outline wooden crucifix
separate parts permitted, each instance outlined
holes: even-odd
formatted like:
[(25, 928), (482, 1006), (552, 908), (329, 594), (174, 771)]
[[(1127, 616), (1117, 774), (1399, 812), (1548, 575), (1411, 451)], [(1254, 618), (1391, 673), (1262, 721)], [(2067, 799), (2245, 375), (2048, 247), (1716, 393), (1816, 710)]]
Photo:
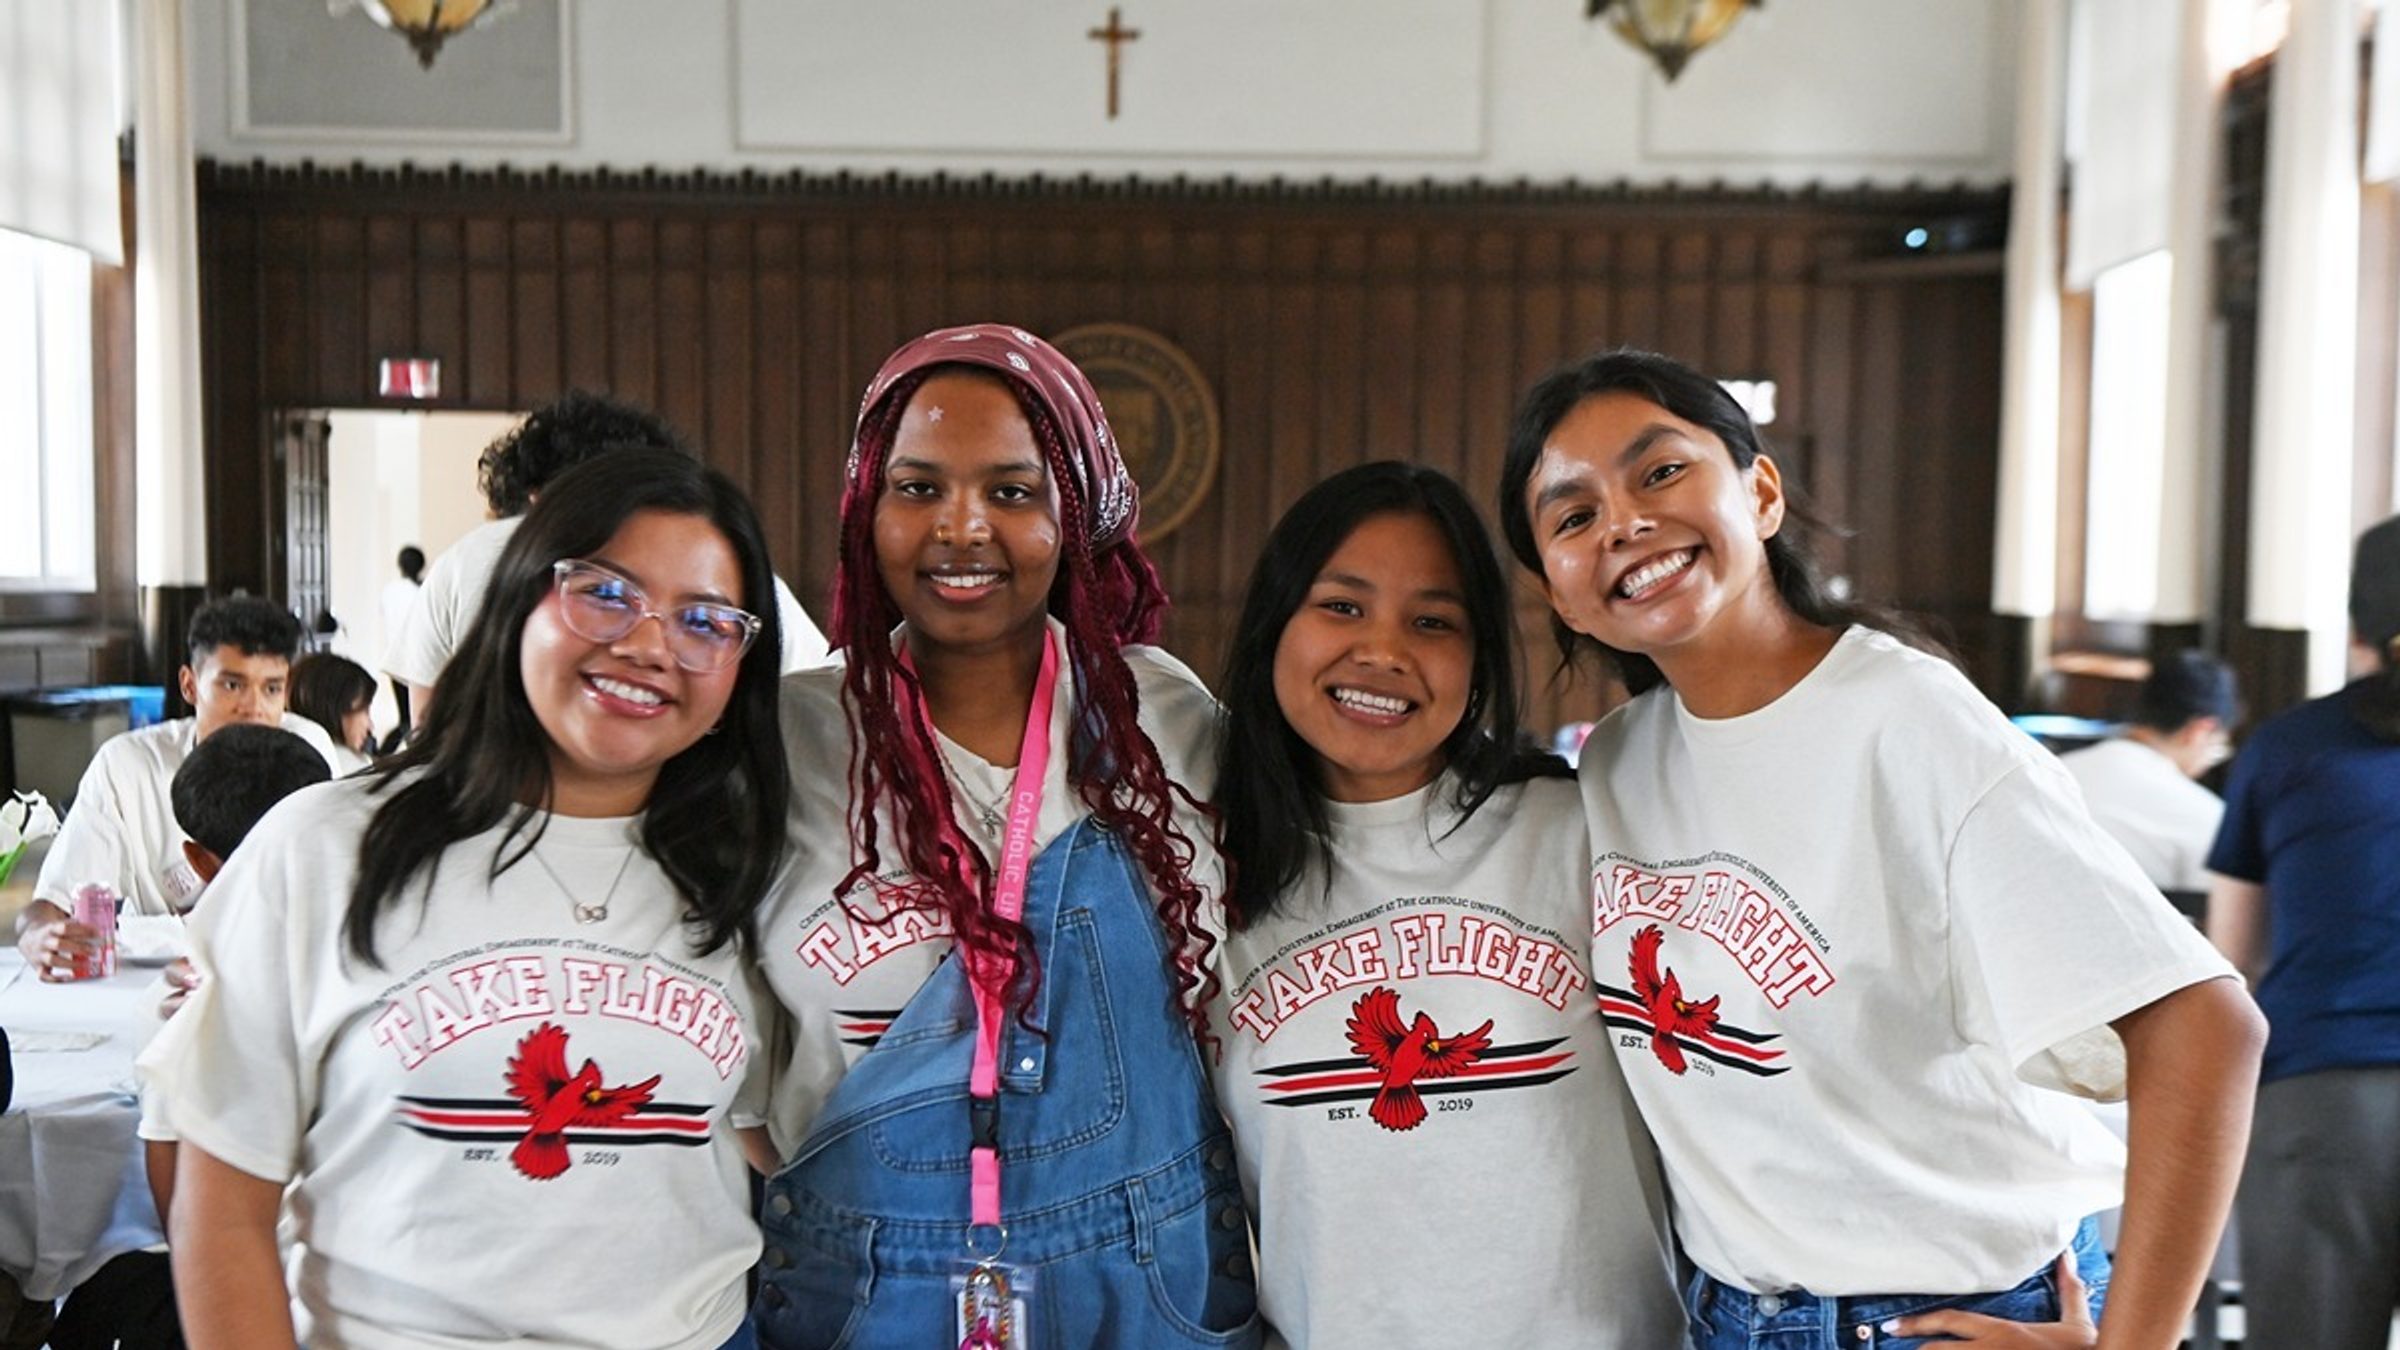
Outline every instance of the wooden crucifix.
[(1107, 27), (1090, 29), (1087, 33), (1087, 40), (1104, 41), (1108, 44), (1107, 61), (1107, 92), (1106, 113), (1108, 120), (1116, 120), (1119, 112), (1120, 71), (1122, 43), (1140, 39), (1140, 30), (1123, 28), (1120, 16), (1120, 6), (1111, 6)]

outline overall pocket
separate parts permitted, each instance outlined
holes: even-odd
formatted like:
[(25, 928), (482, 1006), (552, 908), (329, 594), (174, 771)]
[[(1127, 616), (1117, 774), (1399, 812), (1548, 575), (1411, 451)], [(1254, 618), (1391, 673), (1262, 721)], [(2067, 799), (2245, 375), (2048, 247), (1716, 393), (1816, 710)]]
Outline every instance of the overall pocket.
[(870, 1220), (811, 1219), (804, 1230), (797, 1224), (778, 1224), (770, 1218), (759, 1270), (761, 1288), (752, 1310), (760, 1350), (846, 1350), (862, 1325), (873, 1290), (875, 1276), (872, 1251), (875, 1224)]
[(1263, 1339), (1251, 1253), (1248, 1217), (1237, 1185), (1212, 1185), (1198, 1202), (1170, 1215), (1149, 1214), (1143, 1226), (1148, 1230), (1149, 1259), (1141, 1264), (1148, 1282), (1151, 1305), (1161, 1321), (1161, 1330), (1196, 1346), (1255, 1346)]

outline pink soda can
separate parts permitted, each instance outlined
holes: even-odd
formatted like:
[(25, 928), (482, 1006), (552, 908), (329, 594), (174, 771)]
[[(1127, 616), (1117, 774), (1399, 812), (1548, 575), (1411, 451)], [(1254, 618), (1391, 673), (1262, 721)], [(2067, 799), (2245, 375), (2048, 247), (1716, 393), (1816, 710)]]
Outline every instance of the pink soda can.
[(96, 882), (82, 885), (73, 892), (72, 922), (89, 927), (97, 936), (97, 950), (77, 959), (74, 978), (79, 980), (105, 978), (114, 975), (117, 966), (116, 929), (119, 898), (108, 885)]

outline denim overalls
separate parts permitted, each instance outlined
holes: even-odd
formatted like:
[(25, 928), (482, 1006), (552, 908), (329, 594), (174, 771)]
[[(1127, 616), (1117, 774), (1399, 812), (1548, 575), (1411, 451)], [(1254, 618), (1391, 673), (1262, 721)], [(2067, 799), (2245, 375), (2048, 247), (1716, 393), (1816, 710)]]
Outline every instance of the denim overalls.
[[(1247, 1225), (1229, 1137), (1212, 1099), (1194, 1040), (1172, 1004), (1165, 945), (1141, 871), (1121, 843), (1086, 818), (1057, 837), (1033, 863), (1022, 920), (1034, 936), (1042, 976), (1029, 1016), (1046, 1038), (1010, 1019), (1002, 1035), (999, 1121), (1006, 1262), (1037, 1277), (1029, 1317), (1038, 1347), (1253, 1347), (1261, 1343)], [(955, 953), (927, 981), (876, 1044), (837, 1085), (793, 1159), (766, 1186), (761, 1292), (753, 1310), (764, 1350), (919, 1350), (956, 1344), (950, 1277), (968, 1251), (969, 1074), (976, 1014)]]

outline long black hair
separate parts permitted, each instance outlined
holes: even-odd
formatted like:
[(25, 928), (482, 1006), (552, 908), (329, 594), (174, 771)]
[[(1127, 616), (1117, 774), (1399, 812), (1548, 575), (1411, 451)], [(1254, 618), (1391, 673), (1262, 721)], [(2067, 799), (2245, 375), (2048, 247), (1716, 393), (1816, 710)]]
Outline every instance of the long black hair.
[(755, 945), (754, 914), (784, 854), (790, 778), (776, 716), (781, 644), (769, 555), (755, 510), (731, 480), (678, 451), (640, 449), (609, 452), (567, 472), (547, 486), (501, 552), (478, 615), (443, 674), (438, 696), (410, 747), (376, 767), (374, 792), (391, 794), (373, 816), (360, 845), (358, 874), (344, 921), (345, 944), (361, 959), (375, 964), (374, 922), (419, 873), (430, 887), (435, 864), (450, 845), (506, 824), (503, 846), (494, 854), (491, 877), (520, 862), (540, 838), (553, 792), (548, 741), (524, 690), (519, 660), (526, 620), (552, 591), (554, 562), (597, 552), (637, 511), (659, 511), (701, 517), (727, 538), (739, 565), (745, 606), (758, 614), (762, 625), (741, 663), (720, 727), (662, 765), (644, 811), (640, 840), (684, 898), (702, 950), (714, 951), (731, 939)]
[[(1584, 400), (1609, 393), (1632, 393), (1711, 433), (1723, 444), (1737, 470), (1748, 470), (1766, 448), (1746, 411), (1717, 381), (1671, 358), (1644, 350), (1618, 349), (1592, 355), (1547, 374), (1524, 395), (1514, 413), (1504, 457), (1498, 505), (1503, 534), (1518, 561), (1537, 574), (1544, 572), (1525, 493), (1550, 434)], [(1765, 554), (1774, 585), (1785, 606), (1805, 622), (1836, 631), (1858, 622), (1893, 633), (1917, 646), (1941, 652), (1914, 624), (1891, 610), (1837, 599), (1828, 588), (1809, 549), (1807, 535), (1825, 527), (1798, 498), (1794, 484), (1785, 481), (1785, 515), (1781, 528), (1765, 541)], [(1552, 627), (1563, 657), (1570, 659), (1585, 649), (1603, 653), (1631, 694), (1639, 694), (1664, 682), (1664, 675), (1647, 655), (1614, 649), (1571, 629), (1554, 617)]]
[(2351, 713), (2381, 740), (2400, 743), (2400, 515), (2369, 528), (2356, 543), (2351, 577), (2349, 607), (2354, 630), (2360, 641), (2374, 650), (2377, 663), (2376, 672), (2353, 687)]
[(1459, 722), (1439, 747), (1462, 819), (1479, 808), (1505, 783), (1566, 768), (1553, 757), (1520, 755), (1516, 639), (1508, 586), (1487, 531), (1458, 483), (1436, 470), (1390, 460), (1348, 468), (1322, 481), (1294, 503), (1270, 534), (1253, 568), (1221, 684), (1225, 713), (1215, 803), (1222, 819), (1222, 845), (1233, 866), (1229, 902), (1236, 919), (1245, 925), (1271, 914), (1313, 861), (1330, 876), (1329, 822), (1319, 758), (1285, 718), (1275, 692), (1274, 663), (1285, 627), (1298, 611), (1328, 560), (1363, 522), (1387, 514), (1426, 518), (1446, 540), (1462, 580), (1473, 658), (1469, 697)]

